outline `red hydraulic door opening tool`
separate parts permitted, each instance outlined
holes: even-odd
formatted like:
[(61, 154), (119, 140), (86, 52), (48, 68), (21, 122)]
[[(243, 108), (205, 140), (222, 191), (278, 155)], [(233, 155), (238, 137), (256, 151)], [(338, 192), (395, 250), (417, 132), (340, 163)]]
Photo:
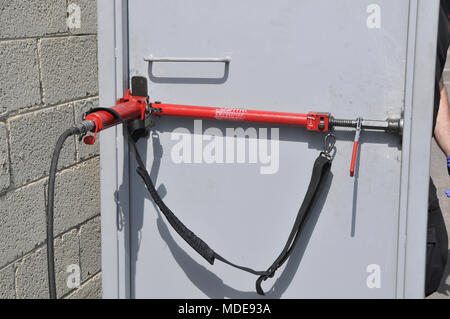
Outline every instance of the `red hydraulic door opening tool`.
[[(231, 121), (239, 121), (257, 123), (290, 125), (306, 127), (307, 131), (322, 132), (329, 132), (336, 127), (342, 127), (355, 128), (356, 132), (353, 147), (350, 169), (350, 176), (354, 176), (356, 162), (358, 151), (361, 129), (378, 130), (393, 133), (401, 134), (402, 130), (402, 119), (372, 120), (364, 120), (358, 117), (356, 120), (336, 119), (328, 113), (316, 112), (310, 112), (306, 114), (255, 110), (250, 110), (239, 108), (232, 108), (186, 105), (178, 104), (169, 104), (158, 102), (149, 103), (147, 96), (133, 96), (129, 89), (123, 98), (119, 99), (117, 105), (111, 108), (119, 114), (125, 121), (138, 119), (143, 121), (146, 114), (154, 116), (168, 116)], [(116, 125), (120, 121), (108, 111), (97, 110), (87, 115), (84, 120), (95, 122), (94, 136), (86, 136), (84, 140), (86, 144), (93, 144), (97, 133), (106, 128)]]
[[(334, 128), (339, 127), (356, 128), (350, 172), (350, 176), (354, 175), (360, 135), (361, 130), (377, 130), (397, 134), (401, 134), (403, 127), (403, 119), (371, 120), (364, 120), (358, 117), (356, 120), (336, 119), (328, 113), (310, 112), (306, 114), (264, 111), (230, 108), (172, 104), (156, 102), (150, 103), (147, 94), (147, 85), (146, 78), (140, 77), (132, 77), (132, 93), (129, 89), (124, 96), (117, 101), (117, 105), (110, 108), (101, 107), (92, 109), (87, 112), (83, 121), (68, 129), (60, 136), (56, 144), (51, 163), (48, 186), (47, 225), (47, 250), (49, 293), (51, 298), (56, 298), (56, 285), (54, 261), (53, 232), (54, 202), (55, 181), (59, 155), (65, 140), (72, 135), (80, 135), (86, 144), (93, 144), (99, 131), (126, 122), (128, 127), (124, 131), (127, 135), (130, 148), (134, 153), (137, 164), (136, 172), (142, 179), (154, 202), (176, 232), (199, 254), (212, 265), (216, 259), (231, 266), (258, 276), (255, 287), (258, 294), (264, 295), (261, 283), (269, 278), (273, 277), (277, 269), (281, 267), (291, 254), (296, 244), (306, 217), (312, 210), (331, 169), (335, 141)], [(139, 138), (145, 136), (149, 128), (150, 119), (163, 116), (172, 117), (183, 117), (272, 124), (291, 125), (306, 127), (308, 131), (328, 133), (325, 138), (325, 147), (314, 163), (310, 182), (293, 226), (283, 250), (267, 270), (260, 271), (235, 264), (218, 254), (200, 238), (183, 224), (168, 207), (159, 195), (140, 155), (136, 143)], [(90, 131), (94, 135), (84, 136)]]

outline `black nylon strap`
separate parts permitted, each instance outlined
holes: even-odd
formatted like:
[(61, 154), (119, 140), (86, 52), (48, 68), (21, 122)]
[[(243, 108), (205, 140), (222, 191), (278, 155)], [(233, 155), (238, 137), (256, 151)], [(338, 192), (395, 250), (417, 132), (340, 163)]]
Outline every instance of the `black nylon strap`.
[(325, 181), (330, 171), (331, 165), (331, 160), (327, 157), (321, 154), (316, 160), (313, 169), (311, 180), (303, 202), (301, 206), (295, 222), (284, 248), (273, 264), (265, 271), (259, 271), (246, 267), (235, 264), (226, 259), (218, 254), (184, 225), (165, 204), (158, 194), (152, 181), (141, 159), (133, 140), (129, 136), (130, 143), (133, 147), (138, 165), (137, 171), (143, 180), (150, 194), (157, 205), (165, 216), (169, 223), (186, 242), (211, 264), (217, 259), (229, 265), (242, 270), (259, 276), (256, 282), (256, 290), (258, 294), (265, 295), (265, 294), (260, 284), (267, 279), (273, 277), (276, 270), (288, 259), (296, 244), (305, 219), (312, 208)]
[(330, 171), (331, 167), (331, 159), (321, 154), (320, 154), (314, 163), (312, 175), (307, 191), (302, 204), (300, 208), (290, 234), (284, 248), (278, 257), (268, 269), (266, 274), (260, 276), (256, 282), (256, 289), (259, 294), (264, 295), (261, 285), (262, 282), (274, 276), (276, 270), (284, 264), (291, 254), (298, 240), (303, 225), (309, 212), (310, 212), (314, 205)]
[[(292, 252), (297, 242), (306, 217), (311, 210), (322, 188), (331, 168), (331, 159), (321, 153), (314, 163), (311, 179), (305, 196), (288, 239), (282, 251), (272, 265), (265, 271), (259, 271), (232, 263), (218, 254), (183, 224), (167, 206), (158, 194), (144, 163), (137, 149), (135, 141), (131, 136), (127, 130), (125, 130), (128, 137), (128, 141), (134, 152), (137, 164), (137, 173), (142, 179), (155, 203), (166, 218), (169, 223), (180, 236), (196, 251), (212, 265), (215, 259), (217, 259), (231, 266), (253, 274), (259, 276), (256, 282), (256, 290), (258, 294), (263, 295), (265, 294), (261, 286), (262, 282), (274, 276), (276, 270), (283, 265)], [(99, 110), (106, 111), (114, 115), (118, 119), (123, 122), (123, 120), (118, 113), (113, 110), (105, 108), (95, 108), (89, 111), (92, 112)]]

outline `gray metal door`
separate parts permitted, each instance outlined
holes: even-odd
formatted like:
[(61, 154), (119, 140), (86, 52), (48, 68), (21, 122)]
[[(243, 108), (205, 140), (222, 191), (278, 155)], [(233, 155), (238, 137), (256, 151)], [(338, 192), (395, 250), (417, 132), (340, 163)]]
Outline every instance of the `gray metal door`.
[[(431, 102), (434, 60), (435, 39), (426, 39), (435, 31), (437, 1), (427, 1), (427, 8), (420, 1), (358, 0), (327, 1), (321, 0), (237, 1), (132, 0), (118, 9), (127, 25), (121, 25), (129, 46), (119, 54), (128, 66), (128, 76), (147, 76), (151, 101), (305, 113), (309, 111), (327, 111), (340, 118), (382, 119), (410, 114), (414, 98)], [(156, 185), (167, 204), (183, 222), (220, 254), (236, 263), (263, 270), (271, 264), (283, 247), (307, 188), (313, 163), (323, 146), (324, 135), (308, 132), (302, 128), (174, 118), (156, 119), (151, 136), (138, 144)], [(407, 296), (406, 230), (410, 222), (419, 230), (416, 237), (423, 240), (426, 219), (423, 193), (417, 194), (417, 209), (407, 221), (409, 206), (410, 161), (417, 160), (424, 167), (419, 177), (425, 183), (415, 191), (426, 192), (429, 150), (426, 138), (417, 142), (423, 150), (412, 158), (412, 115), (405, 123), (406, 141), (383, 133), (363, 132), (356, 177), (348, 176), (354, 131), (337, 130), (337, 152), (333, 162), (332, 174), (291, 258), (276, 274), (263, 285), (269, 298), (341, 297), (388, 298)], [(140, 179), (134, 172), (135, 164), (131, 155), (129, 162), (118, 159), (118, 175), (123, 184), (113, 186), (129, 196), (122, 204), (127, 206), (123, 223), (126, 233), (114, 248), (104, 238), (103, 249), (123, 249), (117, 255), (128, 260), (116, 271), (125, 271), (125, 296), (140, 298), (259, 298), (254, 291), (256, 277), (218, 262), (212, 267), (191, 249), (168, 225), (153, 203)], [(414, 257), (418, 265), (412, 272), (420, 283), (411, 285), (410, 296), (419, 297), (423, 294), (424, 247), (419, 240)], [(229, 57), (232, 62), (147, 62), (144, 57), (217, 58)], [(412, 84), (419, 71), (416, 62), (421, 62), (424, 86), (415, 90), (420, 96), (414, 97)], [(422, 57), (410, 43), (422, 38), (424, 47)], [(427, 133), (431, 113), (424, 110), (426, 122), (417, 134)], [(421, 5), (424, 9), (419, 13), (428, 18), (419, 30), (416, 19)], [(102, 193), (109, 193), (112, 186), (103, 180)], [(405, 146), (409, 159), (405, 159)]]

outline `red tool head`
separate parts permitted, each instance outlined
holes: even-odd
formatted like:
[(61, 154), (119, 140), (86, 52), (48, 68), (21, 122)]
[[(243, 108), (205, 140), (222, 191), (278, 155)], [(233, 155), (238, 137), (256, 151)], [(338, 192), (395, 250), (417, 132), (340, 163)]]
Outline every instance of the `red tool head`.
[[(132, 120), (135, 120), (143, 122), (147, 106), (148, 97), (147, 96), (147, 82), (145, 77), (132, 77), (132, 93), (129, 89), (122, 98), (118, 99), (117, 104), (110, 108), (115, 112), (125, 121), (133, 121), (130, 123), (137, 130), (141, 131), (143, 128)], [(95, 130), (93, 136), (87, 136), (84, 138), (84, 142), (91, 145), (95, 143), (97, 133), (102, 130), (113, 126), (121, 123), (121, 121), (109, 112), (101, 110), (101, 108), (95, 109), (85, 117), (85, 120), (89, 120), (95, 122)]]
[(313, 131), (324, 132), (328, 131), (329, 127), (329, 125), (330, 113), (309, 112), (307, 118), (307, 122), (306, 126), (307, 130)]

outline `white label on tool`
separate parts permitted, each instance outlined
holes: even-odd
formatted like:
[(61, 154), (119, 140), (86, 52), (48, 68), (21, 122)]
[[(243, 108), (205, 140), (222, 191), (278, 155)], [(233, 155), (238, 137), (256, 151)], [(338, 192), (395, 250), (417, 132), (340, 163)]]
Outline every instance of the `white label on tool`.
[(246, 109), (232, 108), (219, 108), (221, 109), (216, 109), (215, 116), (216, 119), (221, 120), (244, 120), (247, 111)]

